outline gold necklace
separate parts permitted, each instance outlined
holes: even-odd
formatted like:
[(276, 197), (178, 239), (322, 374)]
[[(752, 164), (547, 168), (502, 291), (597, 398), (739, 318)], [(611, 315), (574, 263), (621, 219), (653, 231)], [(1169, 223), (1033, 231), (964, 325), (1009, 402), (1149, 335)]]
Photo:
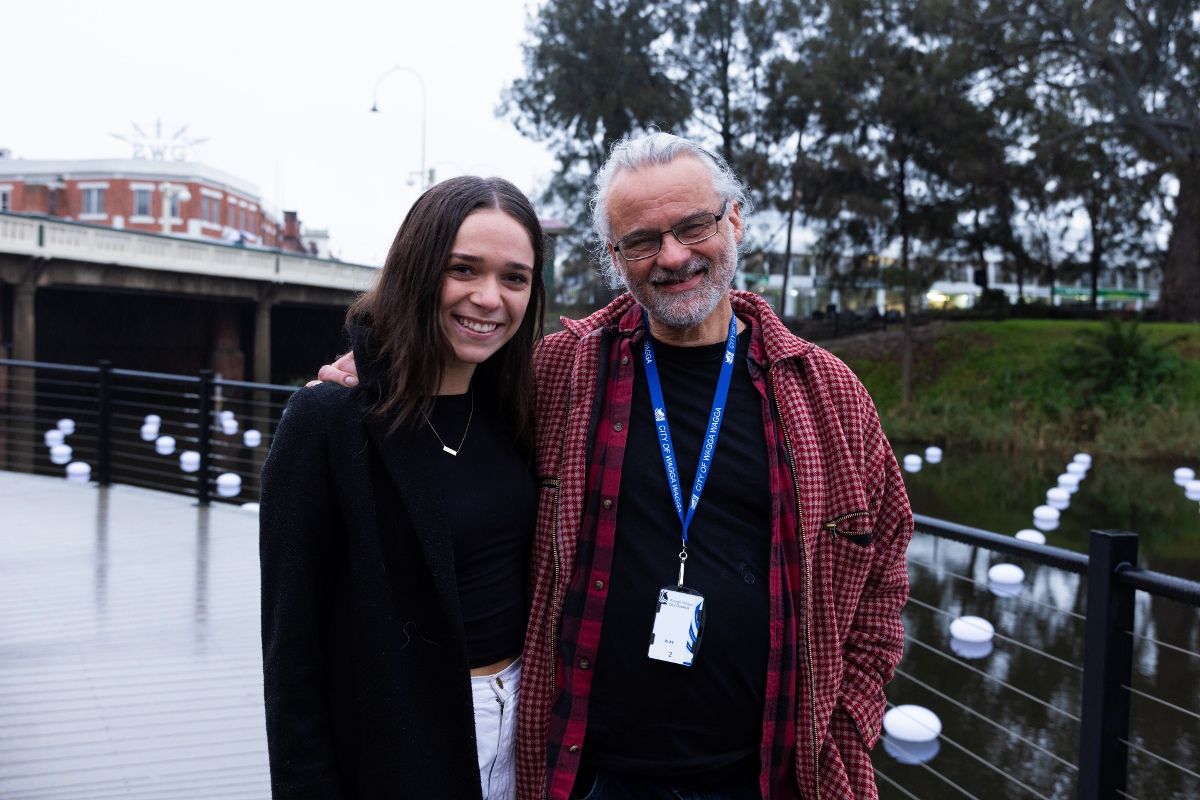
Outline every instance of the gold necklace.
[(473, 393), (472, 391), (470, 410), (467, 422), (461, 439), (457, 448), (453, 449), (446, 445), (432, 424), (429, 418), (426, 419), (427, 424), (442, 447), (442, 450), (452, 456), (457, 456), (462, 448), (469, 431), (469, 427), (473, 417)]

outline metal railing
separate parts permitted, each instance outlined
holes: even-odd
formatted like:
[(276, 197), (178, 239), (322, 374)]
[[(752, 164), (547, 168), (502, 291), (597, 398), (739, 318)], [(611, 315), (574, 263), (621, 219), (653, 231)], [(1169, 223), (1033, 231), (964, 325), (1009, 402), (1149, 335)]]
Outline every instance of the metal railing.
[[(1194, 734), (1176, 737), (1200, 745), (1200, 708), (1188, 708), (1138, 688), (1134, 684), (1135, 640), (1200, 661), (1200, 653), (1137, 633), (1138, 594), (1200, 610), (1200, 583), (1137, 567), (1137, 534), (1123, 531), (1092, 530), (1087, 554), (1034, 543), (917, 514), (915, 518), (917, 535), (955, 542), (1049, 568), (1053, 572), (1074, 576), (1086, 586), (1086, 598), (1073, 611), (1027, 597), (1021, 599), (1044, 615), (1053, 611), (1082, 634), (1082, 657), (1072, 660), (1070, 652), (1057, 655), (996, 631), (1008, 650), (1044, 660), (1044, 675), (1052, 669), (1069, 676), (1056, 684), (1077, 689), (1048, 699), (1037, 695), (1040, 686), (1017, 686), (1010, 676), (974, 666), (911, 634), (906, 634), (907, 654), (897, 676), (976, 723), (990, 725), (1013, 746), (1022, 747), (1058, 775), (1054, 789), (1034, 787), (1031, 776), (995, 765), (994, 753), (976, 753), (946, 730), (936, 740), (993, 776), (988, 780), (1006, 787), (1002, 796), (1046, 798), (1076, 796), (1082, 800), (1127, 797), (1159, 797), (1157, 790), (1128, 785), (1131, 753), (1160, 769), (1172, 772), (1172, 786), (1187, 785), (1184, 796), (1200, 796), (1200, 775), (1194, 765), (1137, 743), (1131, 733), (1131, 698), (1194, 724)], [(972, 681), (993, 686), (997, 692), (1024, 704), (1045, 720), (1037, 731), (1023, 731), (1009, 721), (993, 720), (982, 706), (974, 706), (932, 685), (935, 669), (919, 675), (905, 665), (913, 654), (938, 661), (938, 672), (948, 672), (950, 662)], [(979, 782), (964, 781), (916, 758), (912, 760), (940, 783), (936, 797), (977, 797)], [(880, 789), (904, 797), (921, 797), (878, 756), (874, 761)], [(965, 609), (947, 610), (913, 597), (907, 612), (955, 618)], [(1072, 732), (1078, 741), (1074, 753), (1055, 752), (1048, 742), (1061, 732)], [(945, 570), (944, 559), (925, 559), (910, 551), (909, 568)], [(943, 577), (981, 588), (978, 578), (949, 571)], [(1038, 683), (1055, 685), (1049, 678)], [(1189, 699), (1200, 699), (1194, 690)]]
[(214, 500), (243, 503), (258, 501), (259, 473), (282, 409), (297, 387), (224, 380), (205, 370), (191, 376), (114, 368), (108, 362), (87, 366), (0, 359), (0, 468), (91, 481), (105, 486), (118, 483), (193, 495), (202, 505)]
[[(1068, 675), (1066, 700), (1039, 698), (1037, 686), (1020, 686), (1009, 677), (956, 660), (911, 632), (906, 636), (909, 652), (897, 675), (982, 724), (991, 726), (1002, 739), (1028, 749), (1084, 800), (1140, 796), (1128, 786), (1130, 753), (1181, 775), (1200, 798), (1200, 775), (1194, 767), (1136, 743), (1131, 737), (1131, 698), (1168, 708), (1200, 724), (1200, 709), (1187, 708), (1133, 687), (1134, 642), (1149, 640), (1136, 632), (1138, 593), (1200, 610), (1200, 583), (1137, 567), (1137, 536), (1124, 531), (1093, 531), (1087, 555), (918, 515), (916, 545), (928, 537), (1023, 559), (1086, 583), (1086, 598), (1070, 611), (1026, 597), (1025, 602), (1058, 615), (1077, 628), (1069, 638), (1083, 642), (1082, 657), (1072, 652), (1053, 654), (997, 630), (996, 638), (1014, 652), (1029, 653)], [(120, 483), (192, 495), (203, 505), (212, 501), (254, 503), (259, 497), (258, 474), (284, 406), (297, 387), (224, 380), (204, 371), (191, 376), (118, 369), (107, 363), (84, 366), (0, 359), (0, 468), (62, 477), (75, 462), (88, 465), (88, 478), (102, 485)], [(1057, 752), (1037, 731), (1013, 729), (934, 684), (949, 660), (973, 679), (1020, 698), (1045, 717), (1044, 729), (1070, 730), (1078, 741), (1074, 752)], [(1018, 792), (1012, 796), (1061, 797), (1070, 789), (1038, 790), (1033, 777), (999, 767), (994, 753), (978, 753), (947, 731), (938, 740)], [(921, 764), (941, 781), (937, 796), (975, 797), (970, 782)], [(874, 759), (880, 787), (907, 797), (920, 797), (895, 776), (881, 756)], [(962, 613), (914, 597), (906, 611), (950, 618)], [(909, 568), (946, 571), (937, 558), (922, 559), (919, 546), (909, 553)], [(906, 660), (915, 653), (939, 660), (935, 669), (915, 673)], [(979, 579), (949, 571), (944, 576), (978, 591)], [(1200, 659), (1195, 650), (1150, 639), (1155, 646)]]

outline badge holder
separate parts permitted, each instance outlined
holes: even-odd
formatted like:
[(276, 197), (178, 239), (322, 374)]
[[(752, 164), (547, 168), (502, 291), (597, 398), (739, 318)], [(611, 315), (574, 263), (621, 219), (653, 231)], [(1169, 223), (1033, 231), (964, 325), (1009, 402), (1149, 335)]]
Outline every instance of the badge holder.
[(700, 645), (704, 629), (705, 617), (704, 597), (694, 590), (680, 586), (668, 586), (660, 589), (648, 653), (649, 658), (691, 667)]

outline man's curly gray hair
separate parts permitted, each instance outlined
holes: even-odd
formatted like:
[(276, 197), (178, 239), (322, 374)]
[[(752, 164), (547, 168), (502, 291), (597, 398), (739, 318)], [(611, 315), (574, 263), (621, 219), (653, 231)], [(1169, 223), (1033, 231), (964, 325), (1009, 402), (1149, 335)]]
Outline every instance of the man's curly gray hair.
[(620, 172), (648, 166), (669, 164), (681, 156), (692, 156), (707, 167), (711, 175), (713, 190), (721, 198), (738, 204), (743, 223), (752, 209), (746, 187), (736, 175), (725, 159), (691, 140), (661, 131), (653, 131), (640, 136), (623, 139), (614, 144), (605, 163), (597, 172), (595, 189), (590, 200), (590, 207), (596, 240), (593, 255), (602, 276), (610, 288), (616, 289), (624, 287), (624, 282), (608, 250), (608, 245), (612, 240), (607, 207), (608, 197), (612, 181)]

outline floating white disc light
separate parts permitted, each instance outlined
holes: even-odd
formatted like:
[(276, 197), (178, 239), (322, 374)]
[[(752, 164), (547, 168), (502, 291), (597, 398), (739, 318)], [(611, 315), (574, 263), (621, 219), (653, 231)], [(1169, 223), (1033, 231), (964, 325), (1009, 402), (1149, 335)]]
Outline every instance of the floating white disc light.
[(990, 642), (994, 635), (994, 626), (986, 619), (976, 616), (959, 616), (950, 623), (949, 629), (952, 637), (963, 641), (977, 643)]
[(246, 447), (253, 448), (258, 447), (262, 442), (262, 435), (258, 430), (252, 429), (247, 429), (243, 434), (243, 442)]
[(1090, 469), (1093, 462), (1091, 454), (1080, 452), (1082, 453), (1076, 453), (1073, 458), (1073, 462), (1081, 464)]
[(940, 734), (942, 729), (941, 721), (934, 712), (927, 708), (917, 705), (907, 704), (894, 707), (886, 712), (883, 722), (884, 729), (888, 736), (904, 742), (927, 742), (935, 740)]
[(1048, 490), (1046, 496), (1047, 500), (1046, 504), (1060, 511), (1067, 509), (1069, 506), (1071, 493), (1062, 487), (1055, 487)]
[(1068, 474), (1079, 476), (1080, 480), (1083, 479), (1088, 471), (1088, 467), (1078, 462), (1072, 462), (1066, 465), (1066, 470)]
[(148, 425), (152, 425), (156, 427), (160, 426), (162, 421), (161, 416), (154, 414), (147, 414), (144, 419), (144, 424)]
[(170, 455), (175, 451), (176, 441), (172, 436), (161, 436), (156, 440), (155, 445), (156, 452), (161, 455)]
[(925, 451), (925, 459), (928, 463), (933, 464), (940, 463), (943, 457), (943, 449), (936, 446), (928, 446)]
[(180, 464), (181, 470), (187, 473), (192, 473), (198, 471), (200, 466), (200, 454), (196, 451), (187, 450), (180, 453)]
[(1078, 490), (1080, 480), (1079, 476), (1069, 473), (1064, 473), (1058, 476), (1057, 484), (1059, 488), (1062, 488), (1073, 494)]
[(56, 427), (65, 435), (70, 435), (76, 432), (76, 424), (74, 420), (69, 418), (58, 419)]
[(1187, 482), (1184, 486), (1186, 498), (1190, 500), (1200, 500), (1200, 480), (1193, 480)]
[[(1033, 527), (1040, 531), (1047, 532), (1055, 530), (1059, 527), (1060, 523), (1059, 509), (1046, 505), (1037, 507), (1034, 512)], [(1053, 516), (1049, 513), (1053, 511)]]
[(1195, 479), (1195, 473), (1193, 469), (1186, 467), (1179, 467), (1174, 472), (1174, 480), (1177, 485), (1183, 486), (1188, 482)]
[(67, 465), (66, 470), (66, 477), (68, 481), (77, 482), (86, 482), (90, 479), (91, 469), (90, 465), (84, 462), (75, 461)]
[(65, 438), (63, 432), (57, 428), (47, 430), (44, 434), (44, 439), (46, 447), (51, 447), (62, 444)]
[(920, 456), (916, 454), (906, 454), (903, 459), (903, 467), (905, 471), (913, 473), (919, 472), (922, 467), (922, 460)]
[(1025, 541), (1037, 544), (1045, 544), (1046, 538), (1042, 532), (1031, 529), (1024, 529), (1015, 533), (1015, 538)]
[[(883, 737), (883, 747), (885, 752), (901, 764), (910, 765), (916, 765), (925, 763), (933, 759), (938, 753), (940, 749), (940, 742), (936, 739), (926, 742), (907, 742), (889, 737)], [(991, 645), (985, 645), (989, 650)]]
[(1024, 570), (1020, 567), (1014, 564), (1008, 563), (1000, 563), (992, 566), (988, 571), (988, 578), (991, 583), (1010, 585), (1015, 584), (1019, 584), (1024, 580), (1025, 576)]
[(222, 422), (228, 419), (235, 419), (234, 411), (226, 409), (219, 412), (218, 417)]
[(221, 419), (221, 425), (223, 433), (230, 436), (235, 435), (238, 431), (239, 425), (236, 419), (231, 417), (226, 419)]
[(69, 445), (63, 444), (55, 444), (50, 449), (50, 459), (53, 464), (60, 465), (67, 464), (71, 459), (73, 451)]
[(989, 640), (985, 642), (970, 642), (951, 637), (950, 648), (954, 653), (963, 658), (970, 659), (981, 659), (990, 655), (994, 648), (993, 642)]
[(233, 497), (240, 493), (242, 480), (239, 474), (233, 473), (223, 473), (217, 477), (216, 482), (218, 494), (222, 497)]
[(157, 424), (145, 423), (140, 427), (140, 436), (143, 441), (150, 442), (155, 440), (159, 434), (159, 427)]

